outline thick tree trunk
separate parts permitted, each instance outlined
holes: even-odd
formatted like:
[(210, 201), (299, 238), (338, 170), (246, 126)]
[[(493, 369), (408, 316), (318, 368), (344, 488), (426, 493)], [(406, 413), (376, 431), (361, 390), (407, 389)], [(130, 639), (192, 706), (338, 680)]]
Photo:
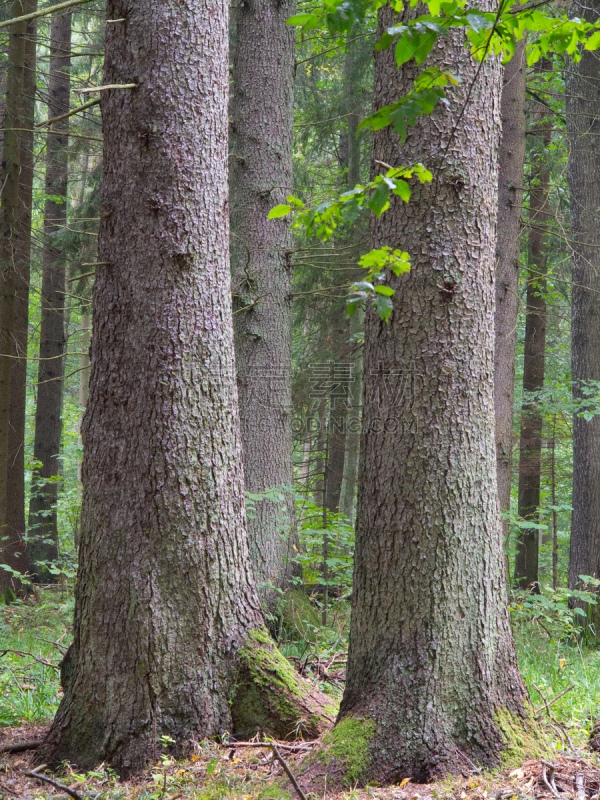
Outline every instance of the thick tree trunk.
[[(61, 475), (60, 448), (62, 428), (62, 397), (64, 373), (65, 329), (65, 259), (62, 250), (56, 246), (55, 238), (65, 227), (67, 220), (68, 158), (68, 121), (54, 123), (47, 133), (45, 190), (48, 195), (63, 198), (62, 202), (46, 200), (44, 212), (44, 231), (40, 342), (34, 447), (34, 457), (41, 465), (33, 470), (29, 518), (28, 554), (31, 569), (36, 581), (53, 582), (57, 578), (44, 567), (44, 563), (56, 561), (58, 557), (58, 534), (56, 505), (58, 497), (57, 476)], [(69, 109), (70, 87), (71, 11), (52, 18), (51, 34), (48, 114), (50, 118), (66, 113)]]
[(104, 82), (108, 84), (139, 83), (138, 89), (103, 92), (104, 159), (103, 201), (99, 240), (99, 262), (94, 289), (90, 396), (82, 430), (85, 444), (80, 556), (75, 605), (74, 641), (63, 669), (65, 693), (47, 740), (36, 756), (47, 764), (67, 759), (83, 769), (105, 760), (125, 776), (142, 770), (148, 760), (156, 759), (159, 736), (170, 735), (180, 753), (192, 738), (213, 737), (230, 728), (233, 717), (244, 731), (257, 725), (272, 735), (291, 732), (302, 719), (310, 736), (321, 730), (321, 698), (304, 686), (273, 647), (265, 633), (247, 545), (235, 372), (228, 249), (229, 235), (227, 189), (228, 8), (224, 0), (135, 0), (108, 0), (107, 17), (127, 19), (127, 24), (107, 26)]
[[(518, 289), (520, 254), (520, 240), (524, 174), (526, 120), (525, 115), (526, 83), (526, 40), (517, 41), (514, 56), (504, 69), (502, 97), (501, 102), (502, 134), (499, 152), (498, 203), (496, 266), (496, 286), (494, 384), (496, 454), (499, 505), (502, 513), (510, 510), (516, 337), (519, 305)], [(505, 541), (509, 532), (509, 524), (507, 519), (503, 524)]]
[[(18, 223), (19, 236), (18, 245), (19, 256), (16, 268), (13, 358), (11, 373), (11, 385), (7, 506), (7, 522), (10, 540), (18, 543), (18, 564), (11, 564), (24, 573), (28, 570), (25, 536), (26, 531), (25, 508), (25, 467), (24, 450), (26, 415), (28, 336), (29, 328), (29, 293), (31, 254), (32, 196), (34, 169), (33, 130), (35, 114), (36, 66), (36, 45), (37, 21), (33, 20), (27, 24), (26, 33), (23, 85), (22, 118)], [(25, 14), (37, 11), (37, 0), (28, 0), (24, 4)]]
[[(541, 391), (544, 383), (547, 311), (545, 298), (547, 262), (546, 232), (550, 218), (549, 203), (550, 172), (546, 155), (551, 136), (550, 127), (545, 108), (539, 104), (535, 112), (535, 127), (540, 143), (540, 148), (532, 168), (530, 183), (530, 198), (527, 283), (526, 290), (526, 321), (523, 380), (524, 400), (522, 408), (519, 462), (518, 515), (522, 519), (538, 523), (540, 497), (542, 436), (542, 416), (536, 401), (532, 402), (527, 393)], [(523, 589), (538, 582), (539, 537), (538, 528), (518, 530), (514, 577), (516, 583)], [(540, 62), (540, 70), (549, 69), (549, 62), (545, 59)]]
[[(26, 55), (26, 22), (12, 25), (9, 34), (8, 59), (6, 79), (6, 95), (2, 165), (0, 176), (0, 522), (1, 563), (23, 572), (24, 563), (21, 537), (17, 534), (12, 536), (9, 528), (8, 477), (9, 472), (11, 385), (15, 337), (15, 312), (18, 266), (22, 252), (21, 230), (19, 224), (20, 175), (21, 171), (24, 81), (24, 70)], [(13, 574), (0, 567), (0, 590), (6, 599), (13, 597), (13, 588), (20, 589), (20, 582), (14, 580)], [(13, 0), (10, 9), (11, 15), (16, 17), (25, 13), (25, 0)]]
[[(596, 53), (583, 50), (580, 63), (570, 63), (565, 78), (567, 129), (569, 140), (568, 180), (571, 200), (572, 294), (572, 373), (575, 399), (582, 398), (581, 381), (600, 380), (600, 227), (597, 222), (600, 205), (600, 153), (598, 149), (598, 135), (600, 67)], [(587, 420), (575, 414), (573, 422), (573, 486), (569, 573), (569, 587), (577, 586), (580, 575), (600, 576), (600, 415)], [(600, 7), (598, 0), (593, 0), (588, 9), (577, 10), (577, 14), (589, 20), (596, 20)]]
[[(493, 382), (494, 308), (494, 265), (501, 74), (495, 58), (478, 67), (471, 59), (461, 33), (455, 31), (434, 50), (430, 63), (460, 73), (464, 86), (473, 89), (459, 121), (465, 95), (458, 89), (448, 110), (442, 105), (412, 128), (403, 147), (390, 129), (374, 133), (374, 160), (392, 164), (424, 163), (436, 176), (430, 186), (415, 185), (409, 205), (395, 199), (389, 211), (372, 223), (373, 246), (401, 247), (412, 255), (412, 272), (393, 282), (397, 289), (390, 324), (383, 323), (371, 309), (367, 312), (364, 360), (365, 378), (353, 598), (347, 681), (337, 726), (339, 732), (362, 726), (363, 760), (357, 779), (393, 783), (408, 775), (421, 782), (440, 772), (456, 770), (462, 758), (485, 764), (496, 763), (503, 745), (501, 716), (523, 713), (526, 692), (518, 670), (508, 619), (495, 475)], [(412, 67), (397, 71), (393, 49), (375, 54), (375, 107), (394, 101), (408, 89)], [(391, 8), (379, 10), (379, 30), (396, 22)]]
[(250, 551), (262, 604), (271, 611), (278, 592), (298, 570), (293, 561), (298, 543), (293, 495), (291, 379), (292, 289), (293, 271), (291, 257), (293, 242), (288, 219), (267, 220), (269, 209), (285, 200), (292, 187), (292, 159), (295, 39), (294, 29), (285, 22), (295, 9), (295, 0), (251, 0), (239, 3), (235, 10), (236, 24), (230, 158), (231, 241), (236, 359), (246, 491), (258, 494), (270, 489), (281, 489), (284, 501), (257, 500), (252, 518), (247, 521)]

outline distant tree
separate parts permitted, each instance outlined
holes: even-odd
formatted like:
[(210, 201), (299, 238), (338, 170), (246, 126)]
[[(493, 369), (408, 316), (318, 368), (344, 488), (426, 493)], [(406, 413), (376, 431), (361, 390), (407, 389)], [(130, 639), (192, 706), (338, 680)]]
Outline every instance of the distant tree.
[[(520, 304), (518, 291), (520, 264), (520, 239), (522, 220), (526, 122), (525, 112), (526, 90), (526, 39), (518, 41), (512, 60), (504, 67), (501, 103), (502, 133), (499, 154), (497, 241), (495, 332), (494, 385), (497, 479), (500, 510), (505, 512), (510, 510), (512, 467), (514, 390), (515, 386), (515, 364), (518, 318)], [(505, 540), (508, 534), (508, 521), (503, 523)]]
[[(600, 229), (598, 223), (598, 209), (600, 205), (600, 169), (596, 129), (600, 112), (600, 103), (596, 88), (600, 79), (600, 65), (597, 52), (583, 51), (579, 63), (571, 63), (565, 73), (566, 114), (569, 152), (568, 179), (570, 198), (571, 230), (570, 238), (572, 279), (572, 375), (574, 398), (580, 401), (584, 396), (584, 382), (600, 380)], [(600, 577), (600, 415), (588, 420), (576, 413), (573, 420), (573, 485), (570, 554), (568, 579), (570, 587), (578, 586), (580, 574)], [(600, 5), (597, 0), (575, 10), (577, 15), (589, 21), (597, 21)]]
[(235, 32), (230, 138), (231, 265), (233, 278), (234, 324), (242, 444), (246, 490), (255, 494), (277, 489), (282, 501), (273, 496), (256, 500), (248, 522), (249, 546), (259, 593), (264, 607), (272, 612), (278, 593), (298, 571), (296, 560), (298, 541), (293, 491), (291, 382), (292, 378), (292, 320), (293, 242), (289, 219), (266, 219), (271, 208), (285, 199), (292, 189), (292, 154), (294, 107), (295, 29), (285, 23), (295, 10), (295, 0), (250, 0), (234, 6)]
[[(23, 587), (17, 575), (28, 572), (24, 538), (24, 473), (23, 448), (25, 413), (25, 393), (27, 317), (31, 215), (32, 146), (35, 76), (35, 49), (34, 26), (22, 21), (10, 27), (6, 82), (0, 200), (0, 562), (11, 569), (0, 568), (0, 594), (8, 599)], [(10, 7), (11, 19), (34, 11), (36, 4), (28, 0), (13, 0)]]
[[(546, 109), (541, 103), (535, 103), (533, 131), (536, 138), (536, 145), (531, 168), (529, 184), (529, 220), (526, 291), (523, 387), (524, 395), (521, 414), (518, 489), (518, 515), (525, 521), (530, 520), (535, 524), (539, 523), (543, 418), (538, 404), (531, 394), (540, 391), (544, 387), (547, 316), (546, 292), (547, 288), (548, 238), (547, 234), (550, 217), (550, 170), (548, 150), (551, 139), (551, 126)], [(514, 579), (521, 588), (526, 588), (538, 582), (539, 548), (539, 528), (520, 528), (517, 538)], [(536, 66), (536, 72), (541, 73), (551, 70), (551, 61), (543, 58)]]
[(248, 550), (235, 376), (228, 247), (229, 236), (227, 187), (228, 9), (226, 2), (162, 0), (108, 0), (107, 15), (112, 19), (127, 18), (127, 25), (107, 25), (104, 82), (110, 85), (136, 83), (138, 88), (103, 91), (104, 171), (98, 265), (94, 290), (90, 393), (83, 425), (84, 451), (80, 558), (75, 601), (74, 640), (61, 669), (64, 696), (38, 759), (53, 764), (66, 759), (84, 769), (105, 760), (124, 776), (140, 772), (149, 761), (156, 761), (160, 736), (171, 736), (179, 753), (192, 737), (213, 737), (231, 728), (245, 732), (258, 728), (276, 737), (289, 735), (301, 724), (309, 737), (322, 731), (324, 698), (300, 679), (270, 641), (263, 623)]
[[(411, 253), (412, 271), (390, 284), (397, 289), (390, 323), (384, 323), (372, 309), (367, 312), (364, 359), (363, 433), (361, 445), (353, 597), (346, 687), (337, 723), (339, 731), (359, 730), (366, 749), (360, 779), (394, 783), (407, 775), (420, 782), (465, 763), (496, 763), (503, 746), (502, 721), (510, 714), (517, 725), (526, 699), (509, 625), (495, 477), (493, 379), (495, 226), (501, 73), (497, 60), (474, 64), (461, 32), (453, 32), (433, 50), (428, 64), (459, 73), (464, 88), (453, 90), (451, 107), (438, 106), (429, 118), (421, 118), (409, 132), (404, 146), (390, 128), (374, 132), (373, 173), (386, 164), (424, 163), (434, 174), (432, 184), (414, 187), (410, 204), (393, 197), (391, 208), (371, 224), (372, 245), (399, 247)], [(375, 55), (375, 109), (394, 101), (408, 90), (415, 69), (410, 63), (398, 72), (392, 47)], [(399, 23), (392, 8), (379, 10), (379, 31)], [(417, 12), (404, 9), (400, 22)]]
[[(49, 583), (56, 581), (56, 576), (44, 567), (45, 563), (57, 561), (58, 556), (58, 528), (57, 521), (58, 477), (61, 473), (60, 452), (62, 428), (62, 402), (64, 375), (66, 280), (66, 256), (56, 237), (65, 229), (67, 221), (69, 155), (68, 150), (68, 119), (49, 125), (46, 142), (46, 160), (43, 259), (39, 363), (36, 399), (34, 458), (39, 464), (33, 470), (29, 517), (28, 559), (35, 580)], [(48, 118), (53, 119), (67, 113), (70, 105), (71, 27), (72, 11), (53, 16), (51, 25)]]

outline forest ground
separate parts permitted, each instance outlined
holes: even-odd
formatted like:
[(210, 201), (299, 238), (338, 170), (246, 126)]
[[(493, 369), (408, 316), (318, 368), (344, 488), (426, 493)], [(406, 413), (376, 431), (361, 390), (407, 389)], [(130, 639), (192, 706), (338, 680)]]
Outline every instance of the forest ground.
[[(253, 800), (262, 796), (283, 797), (275, 784), (283, 772), (269, 748), (210, 742), (191, 743), (186, 759), (176, 761), (168, 755), (168, 742), (158, 744), (156, 761), (143, 776), (121, 784), (114, 773), (102, 765), (91, 773), (79, 774), (67, 766), (50, 776), (63, 787), (57, 788), (24, 774), (33, 768), (33, 751), (10, 753), (2, 750), (7, 744), (42, 739), (60, 699), (57, 665), (69, 639), (72, 615), (72, 598), (65, 588), (39, 594), (37, 600), (0, 609), (0, 799), (68, 798), (67, 786), (74, 800), (227, 800)], [(552, 614), (524, 616), (519, 605), (513, 619), (521, 669), (529, 687), (536, 712), (554, 745), (547, 762), (555, 767), (553, 785), (550, 768), (538, 759), (523, 758), (493, 772), (473, 771), (429, 785), (417, 785), (409, 781), (394, 787), (369, 786), (325, 795), (336, 800), (362, 800), (370, 797), (388, 800), (529, 800), (543, 800), (561, 797), (578, 800), (598, 800), (600, 789), (600, 757), (589, 749), (589, 741), (600, 713), (600, 649), (584, 648), (575, 637), (566, 635), (564, 627), (551, 628)], [(335, 699), (340, 698), (342, 670), (330, 668), (331, 681), (324, 678), (323, 664), (332, 662), (332, 654), (287, 639), (282, 649), (297, 663), (309, 664), (304, 674)], [(314, 744), (297, 742), (300, 752), (292, 752), (289, 742), (279, 744), (282, 756), (294, 774)], [(583, 776), (583, 789), (577, 792), (576, 777)]]

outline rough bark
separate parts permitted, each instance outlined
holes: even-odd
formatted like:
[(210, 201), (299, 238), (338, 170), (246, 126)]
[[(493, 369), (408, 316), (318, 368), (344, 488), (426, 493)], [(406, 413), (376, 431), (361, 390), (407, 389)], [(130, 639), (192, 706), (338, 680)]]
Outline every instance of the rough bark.
[[(68, 120), (56, 123), (49, 129), (46, 141), (46, 166), (45, 193), (63, 200), (45, 200), (44, 216), (43, 269), (42, 275), (40, 343), (34, 445), (34, 457), (41, 465), (34, 468), (29, 513), (28, 559), (35, 581), (54, 582), (57, 578), (44, 565), (58, 559), (58, 534), (56, 505), (58, 497), (57, 476), (61, 475), (60, 446), (62, 427), (62, 396), (64, 372), (65, 330), (65, 256), (55, 240), (67, 223), (68, 153)], [(69, 111), (70, 85), (71, 11), (52, 18), (51, 30), (48, 116), (52, 118)]]
[(125, 776), (142, 770), (156, 755), (159, 736), (170, 735), (181, 753), (189, 740), (215, 736), (229, 729), (237, 708), (243, 708), (250, 688), (270, 704), (257, 720), (267, 733), (293, 728), (312, 709), (306, 725), (312, 735), (321, 729), (321, 697), (313, 695), (284, 663), (265, 635), (247, 544), (235, 374), (228, 248), (229, 233), (227, 187), (228, 8), (224, 0), (108, 0), (107, 17), (128, 19), (126, 24), (106, 26), (105, 83), (139, 83), (139, 89), (103, 92), (104, 161), (99, 256), (93, 301), (90, 395), (83, 425), (84, 453), (80, 559), (76, 586), (73, 645), (63, 666), (64, 696), (38, 760), (53, 764), (66, 758), (83, 770), (103, 760)]
[(236, 5), (236, 40), (233, 67), (233, 86), (230, 160), (231, 247), (234, 305), (234, 325), (241, 428), (246, 489), (256, 495), (270, 489), (282, 489), (283, 503), (267, 499), (256, 501), (253, 517), (247, 521), (250, 549), (260, 598), (265, 608), (271, 611), (280, 590), (298, 570), (293, 559), (298, 542), (293, 494), (291, 379), (292, 291), (293, 269), (291, 260), (292, 236), (288, 219), (267, 220), (268, 211), (276, 204), (284, 202), (292, 187), (292, 159), (295, 41), (294, 29), (285, 22), (295, 9), (295, 0), (250, 0)]
[[(581, 381), (600, 380), (600, 229), (598, 225), (598, 209), (600, 205), (600, 153), (598, 149), (598, 134), (600, 130), (600, 104), (598, 93), (600, 70), (597, 54), (584, 50), (579, 64), (570, 63), (565, 75), (565, 93), (569, 156), (567, 173), (571, 204), (572, 292), (572, 374), (574, 398), (582, 398)], [(588, 421), (575, 414), (573, 422), (573, 484), (569, 574), (569, 587), (576, 587), (580, 575), (600, 576), (600, 416), (595, 416)], [(595, 0), (576, 12), (588, 20), (596, 20), (600, 4)]]
[[(26, 412), (28, 336), (29, 330), (29, 293), (31, 254), (32, 196), (34, 169), (33, 132), (35, 113), (37, 21), (33, 20), (26, 25), (22, 112), (22, 127), (20, 143), (20, 174), (18, 224), (19, 235), (18, 246), (18, 260), (16, 265), (13, 357), (11, 368), (11, 386), (9, 440), (9, 464), (7, 488), (7, 522), (10, 540), (18, 543), (18, 559), (10, 565), (24, 573), (28, 571), (25, 535), (26, 531), (25, 508), (25, 464), (24, 451)], [(24, 5), (27, 14), (37, 11), (37, 0), (28, 0)]]
[[(458, 88), (448, 109), (440, 105), (429, 118), (419, 120), (402, 147), (390, 129), (374, 133), (373, 159), (390, 164), (424, 163), (435, 175), (432, 185), (414, 187), (409, 205), (395, 199), (389, 211), (371, 224), (373, 246), (401, 247), (412, 255), (412, 272), (391, 282), (397, 291), (389, 325), (369, 309), (366, 320), (364, 363), (365, 375), (353, 599), (346, 687), (336, 728), (343, 730), (362, 725), (363, 757), (357, 781), (395, 782), (408, 775), (421, 782), (438, 773), (457, 769), (463, 757), (482, 764), (496, 763), (503, 746), (501, 717), (523, 713), (526, 691), (519, 674), (508, 618), (495, 475), (493, 379), (494, 313), (494, 265), (501, 74), (495, 58), (484, 62), (478, 77), (461, 32), (454, 32), (435, 47), (429, 63), (457, 72), (472, 93), (460, 120), (465, 91)], [(393, 49), (375, 55), (375, 105), (381, 106), (404, 94), (415, 71), (409, 66), (398, 72)], [(380, 29), (393, 23), (392, 10), (379, 11)]]
[[(534, 159), (530, 179), (529, 206), (528, 261), (526, 291), (526, 320), (523, 379), (524, 401), (522, 407), (519, 456), (518, 516), (522, 519), (537, 523), (539, 517), (543, 420), (538, 405), (528, 394), (542, 390), (544, 382), (547, 312), (545, 299), (547, 263), (547, 238), (546, 233), (550, 217), (549, 201), (550, 171), (546, 155), (551, 135), (546, 109), (539, 104), (534, 113), (535, 124), (533, 129), (539, 140), (539, 150)], [(526, 588), (538, 582), (539, 538), (538, 529), (519, 529), (515, 561), (514, 580), (522, 588)], [(545, 59), (540, 62), (539, 70), (543, 71), (549, 68), (549, 62)]]
[[(520, 254), (520, 242), (524, 173), (525, 146), (526, 44), (524, 39), (517, 43), (513, 57), (504, 69), (501, 105), (502, 131), (499, 154), (497, 241), (496, 256), (496, 287), (494, 385), (497, 479), (500, 511), (506, 512), (510, 510), (511, 487), (516, 336), (519, 305), (518, 289)], [(503, 524), (505, 540), (510, 532), (507, 519)]]
[[(0, 175), (0, 450), (0, 538), (2, 563), (22, 571), (22, 543), (20, 537), (11, 535), (8, 525), (8, 476), (9, 468), (11, 385), (15, 328), (15, 310), (18, 268), (21, 251), (21, 231), (19, 225), (19, 189), (22, 152), (21, 148), (23, 121), (24, 69), (26, 54), (26, 23), (19, 23), (12, 26), (9, 32), (8, 61), (6, 73), (6, 93), (2, 163)], [(0, 568), (0, 587), (6, 600), (13, 596), (13, 577), (5, 570)], [(9, 10), (14, 17), (24, 14), (25, 0), (13, 0)], [(18, 589), (20, 584), (17, 580), (14, 587)]]
[(361, 407), (362, 387), (362, 348), (354, 363), (353, 381), (351, 385), (352, 409), (348, 411), (343, 477), (340, 495), (339, 511), (353, 522), (360, 446), (360, 432), (362, 413)]

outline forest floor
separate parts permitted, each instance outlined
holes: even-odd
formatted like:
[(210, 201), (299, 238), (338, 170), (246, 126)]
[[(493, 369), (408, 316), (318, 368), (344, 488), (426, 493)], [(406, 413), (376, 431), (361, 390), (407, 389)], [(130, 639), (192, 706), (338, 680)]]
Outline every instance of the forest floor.
[[(1, 752), (7, 744), (41, 738), (49, 726), (22, 726), (0, 729), (0, 799), (5, 800), (16, 798), (23, 800), (127, 800), (256, 800), (265, 794), (274, 799), (279, 795), (268, 788), (283, 774), (280, 765), (273, 762), (271, 749), (202, 743), (195, 746), (195, 754), (186, 760), (161, 759), (142, 776), (131, 781), (119, 782), (114, 773), (101, 765), (93, 772), (79, 774), (67, 767), (55, 773), (42, 772), (61, 786), (55, 787), (26, 774), (34, 769), (32, 751), (13, 753)], [(594, 752), (557, 754), (551, 763), (531, 758), (515, 769), (479, 772), (425, 785), (402, 781), (400, 786), (355, 788), (341, 793), (321, 795), (329, 800), (548, 800), (561, 797), (567, 800), (597, 800), (600, 787), (600, 762)], [(297, 772), (307, 751), (297, 754), (284, 751), (288, 743), (278, 743), (292, 772)]]
[[(33, 770), (33, 751), (7, 752), (6, 745), (43, 738), (61, 697), (57, 665), (66, 650), (71, 630), (73, 603), (69, 594), (55, 591), (41, 595), (37, 601), (0, 608), (0, 800), (50, 800), (215, 800), (255, 800), (266, 795), (277, 800), (282, 794), (274, 787), (283, 770), (268, 746), (243, 746), (239, 743), (202, 742), (191, 745), (187, 759), (176, 761), (165, 752), (143, 776), (128, 782), (119, 782), (114, 772), (102, 765), (92, 772), (79, 774), (67, 766), (55, 773), (41, 772), (61, 786), (57, 787), (24, 773)], [(600, 649), (585, 648), (564, 628), (553, 631), (547, 613), (540, 628), (534, 618), (515, 617), (513, 623), (521, 670), (539, 714), (555, 744), (551, 761), (527, 760), (508, 769), (467, 774), (423, 786), (408, 780), (391, 787), (370, 786), (327, 795), (328, 800), (499, 800), (600, 800), (600, 756), (588, 750), (588, 743), (600, 716)], [(305, 676), (339, 699), (343, 669), (331, 681), (323, 680), (322, 664), (334, 662), (339, 639), (331, 652), (311, 651), (306, 641), (294, 644), (291, 638), (281, 645), (294, 664), (303, 663)], [(279, 743), (282, 757), (295, 774), (314, 743)]]

